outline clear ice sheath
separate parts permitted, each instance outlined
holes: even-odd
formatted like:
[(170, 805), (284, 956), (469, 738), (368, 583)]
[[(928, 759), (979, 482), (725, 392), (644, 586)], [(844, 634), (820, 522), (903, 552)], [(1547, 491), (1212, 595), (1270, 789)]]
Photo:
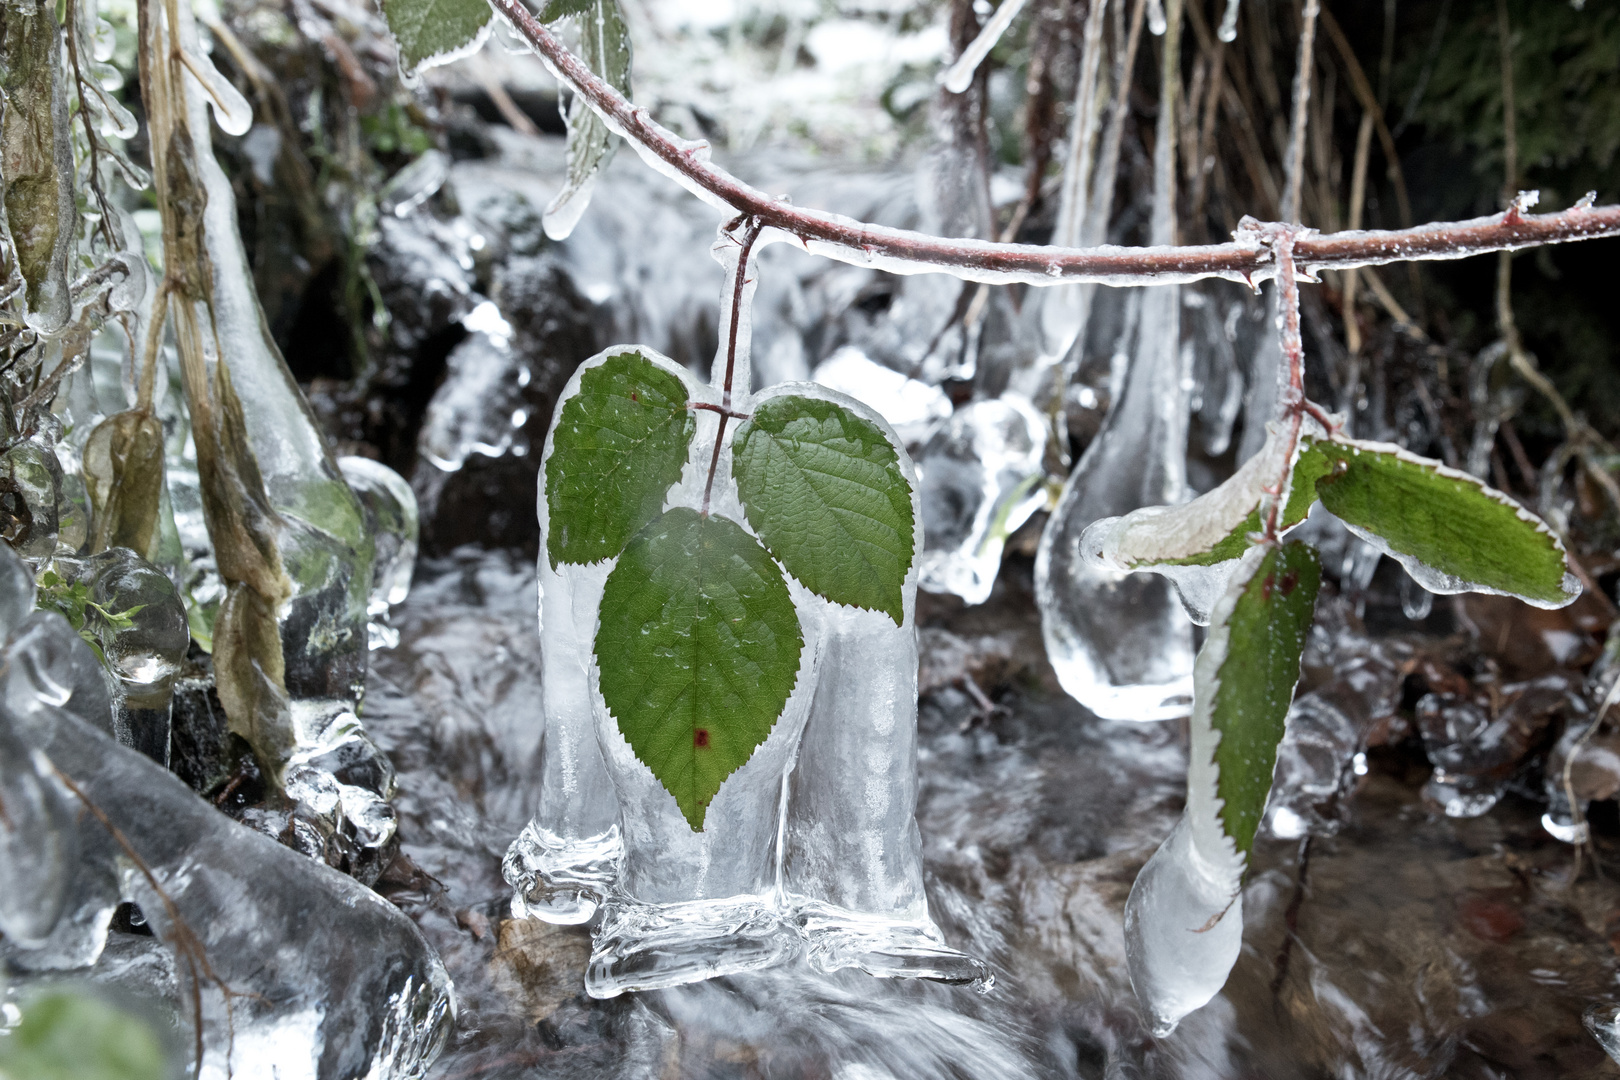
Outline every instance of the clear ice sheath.
[(1191, 624), (1169, 580), (1154, 574), (1093, 569), (1083, 558), (1081, 535), (1092, 522), (1147, 506), (1177, 503), (1183, 498), (1188, 421), (1187, 392), (1179, 343), (1180, 289), (1172, 285), (1143, 290), (1136, 344), (1122, 395), (1066, 484), (1037, 551), (1036, 587), (1048, 655), (1066, 692), (1097, 715), (1109, 719), (1148, 721), (1185, 715), (1190, 707), (1193, 659)]
[[(23, 971), (83, 969), (102, 955), (113, 910), (121, 899), (137, 903), (156, 937), (173, 951), (181, 1028), (198, 1032), (196, 1075), (207, 1080), (253, 1080), (292, 1076), (410, 1080), (422, 1076), (449, 1036), (455, 1010), (449, 980), (442, 965), (408, 917), (358, 883), (226, 818), (158, 764), (111, 739), (106, 699), (78, 692), (75, 652), (96, 663), (60, 616), (40, 612), (43, 624), (32, 636), (13, 635), (0, 676), (0, 786), (10, 795), (32, 775), (48, 783), (49, 799), (72, 806), (72, 814), (36, 816), (55, 830), (34, 848), (40, 864), (8, 878), (4, 917), (6, 962)], [(53, 869), (52, 849), (77, 853), (67, 886)], [(19, 907), (36, 915), (15, 936)], [(32, 750), (31, 760), (14, 753), (19, 744)]]
[[(604, 584), (616, 560), (552, 569), (543, 544), (540, 563), (545, 725), (541, 807), (507, 856), (504, 873), (517, 890), (512, 910), (555, 922), (584, 922), (600, 911), (585, 986), (595, 998), (661, 988), (780, 964), (804, 953), (824, 972), (855, 965), (874, 974), (978, 982), (986, 979), (984, 966), (948, 948), (927, 915), (915, 818), (916, 701), (915, 568), (904, 585), (904, 620), (836, 605), (788, 579), (804, 642), (796, 682), (770, 734), (723, 784), (707, 808), (702, 832), (693, 830), (667, 790), (636, 757), (603, 700), (593, 643)], [(717, 446), (719, 415), (702, 408), (687, 465), (663, 505), (703, 508), (749, 528), (731, 473), (732, 425)], [(716, 407), (724, 401), (725, 356), (717, 358), (713, 386), (702, 386), (684, 369), (649, 349), (621, 345), (586, 362), (581, 371), (631, 349), (682, 381), (690, 400)], [(738, 316), (737, 353), (729, 405), (743, 413), (754, 407), (747, 350), (752, 283), (746, 283)], [(765, 393), (794, 393), (836, 401), (878, 424), (894, 443), (917, 508), (915, 471), (889, 426), (868, 407), (814, 383), (782, 384)], [(737, 248), (724, 237), (715, 249), (735, 283)], [(731, 289), (722, 303), (722, 326), (731, 318)], [(717, 464), (712, 492), (705, 498), (711, 457)], [(577, 372), (560, 400), (579, 392)], [(548, 524), (543, 479), (539, 519)]]

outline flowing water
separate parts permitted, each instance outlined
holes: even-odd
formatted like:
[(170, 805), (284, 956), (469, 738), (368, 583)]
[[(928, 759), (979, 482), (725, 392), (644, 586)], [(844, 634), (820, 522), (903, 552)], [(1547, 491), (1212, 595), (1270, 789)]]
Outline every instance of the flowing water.
[[(1164, 1040), (1153, 1040), (1125, 976), (1122, 909), (1134, 876), (1180, 815), (1186, 760), (1181, 723), (1101, 722), (1065, 696), (1043, 659), (1027, 558), (1010, 560), (989, 603), (973, 608), (935, 598), (921, 605), (922, 685), (919, 812), (932, 912), (952, 944), (990, 961), (997, 979), (993, 992), (813, 972), (802, 961), (770, 971), (597, 1002), (583, 994), (589, 930), (510, 918), (500, 859), (534, 807), (540, 690), (532, 566), (520, 555), (467, 549), (423, 565), (410, 599), (394, 613), (400, 646), (374, 655), (366, 724), (399, 768), (401, 858), (378, 884), (440, 950), (460, 999), (456, 1031), (432, 1077), (830, 1077), (839, 1080), (1048, 1077), (1598, 1077), (1618, 1074), (1580, 1020), (1586, 1007), (1615, 995), (1620, 889), (1589, 871), (1569, 888), (1570, 850), (1541, 831), (1538, 806), (1510, 792), (1489, 816), (1458, 821), (1425, 808), (1420, 788), (1429, 770), (1407, 744), (1391, 748), (1389, 688), (1355, 676), (1373, 655), (1409, 656), (1409, 647), (1363, 636), (1354, 617), (1324, 619), (1308, 656), (1307, 686), (1340, 703), (1359, 687), (1382, 718), (1328, 822), (1304, 840), (1262, 835), (1245, 895), (1244, 948), (1226, 990)], [(1599, 858), (1614, 859), (1616, 841), (1599, 835)], [(981, 686), (997, 693), (993, 709), (976, 704)]]

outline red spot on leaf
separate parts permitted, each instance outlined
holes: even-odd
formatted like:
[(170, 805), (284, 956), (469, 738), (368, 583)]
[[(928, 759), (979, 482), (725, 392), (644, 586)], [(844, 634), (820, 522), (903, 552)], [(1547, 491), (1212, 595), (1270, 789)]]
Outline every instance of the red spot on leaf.
[(1297, 571), (1290, 569), (1283, 576), (1281, 582), (1281, 592), (1284, 597), (1288, 597), (1297, 586), (1299, 581), (1299, 575)]
[(701, 749), (709, 747), (709, 732), (705, 729), (694, 729), (693, 741), (695, 747)]
[(1263, 602), (1269, 602), (1273, 588), (1275, 584), (1275, 574), (1268, 574), (1262, 583), (1261, 592), (1261, 597)]

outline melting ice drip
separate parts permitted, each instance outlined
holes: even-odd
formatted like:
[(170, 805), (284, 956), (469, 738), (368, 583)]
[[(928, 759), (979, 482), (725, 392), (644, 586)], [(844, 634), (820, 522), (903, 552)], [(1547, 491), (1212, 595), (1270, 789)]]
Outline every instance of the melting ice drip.
[[(615, 562), (551, 567), (543, 544), (539, 566), (545, 730), (539, 812), (508, 852), (503, 870), (515, 890), (514, 915), (578, 924), (600, 914), (585, 986), (594, 997), (666, 987), (782, 963), (802, 954), (824, 973), (852, 966), (883, 977), (915, 977), (988, 985), (985, 965), (948, 947), (927, 912), (915, 811), (916, 705), (915, 563), (904, 584), (904, 620), (828, 602), (788, 577), (804, 640), (797, 682), (770, 735), (724, 784), (707, 809), (704, 831), (694, 833), (667, 791), (633, 753), (602, 698), (592, 644), (604, 583)], [(664, 506), (702, 507), (719, 414), (697, 409), (697, 436), (683, 476), (666, 497)], [(782, 391), (836, 401), (879, 425), (894, 442), (918, 512), (915, 471), (893, 432), (875, 412), (825, 387), (804, 383), (732, 398), (741, 412)], [(681, 380), (691, 401), (719, 405), (726, 357), (716, 359), (714, 388), (649, 349), (636, 351)], [(721, 442), (711, 510), (748, 527), (730, 474), (730, 434)], [(742, 291), (734, 386), (750, 386), (747, 349), (752, 281)], [(714, 250), (735, 282), (737, 245), (724, 236)], [(542, 462), (538, 513), (543, 533), (550, 528)], [(731, 285), (722, 300), (722, 326), (730, 319)], [(627, 349), (619, 346), (586, 363), (581, 371)], [(579, 390), (577, 372), (556, 408)]]

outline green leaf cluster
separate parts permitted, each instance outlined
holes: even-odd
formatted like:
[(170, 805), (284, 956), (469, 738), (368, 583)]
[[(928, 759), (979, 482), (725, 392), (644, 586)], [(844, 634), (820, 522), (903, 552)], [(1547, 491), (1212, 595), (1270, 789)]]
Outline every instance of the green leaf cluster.
[[(1546, 525), (1509, 497), (1469, 475), (1387, 444), (1334, 437), (1304, 440), (1291, 474), (1289, 496), (1281, 519), (1284, 530), (1304, 520), (1316, 500), (1342, 521), (1382, 540), (1392, 552), (1455, 580), (1458, 584), (1516, 596), (1538, 604), (1560, 606), (1572, 600), (1562, 544)], [(1210, 566), (1242, 556), (1261, 527), (1258, 505), (1237, 528), (1203, 551), (1156, 565)]]
[(769, 396), (740, 424), (732, 441), (732, 476), (752, 534), (737, 521), (682, 506), (662, 508), (688, 463), (697, 425), (682, 379), (635, 350), (613, 353), (580, 373), (578, 390), (560, 408), (546, 461), (547, 555), (553, 567), (618, 559), (605, 581), (594, 648), (604, 700), (633, 751), (667, 789), (694, 830), (702, 830), (708, 807), (725, 779), (743, 765), (771, 732), (797, 682), (804, 641), (787, 576), (829, 601), (884, 613), (899, 625), (904, 620), (904, 584), (912, 566), (916, 539), (911, 486), (901, 468), (898, 450), (877, 424), (837, 402), (797, 395)]

